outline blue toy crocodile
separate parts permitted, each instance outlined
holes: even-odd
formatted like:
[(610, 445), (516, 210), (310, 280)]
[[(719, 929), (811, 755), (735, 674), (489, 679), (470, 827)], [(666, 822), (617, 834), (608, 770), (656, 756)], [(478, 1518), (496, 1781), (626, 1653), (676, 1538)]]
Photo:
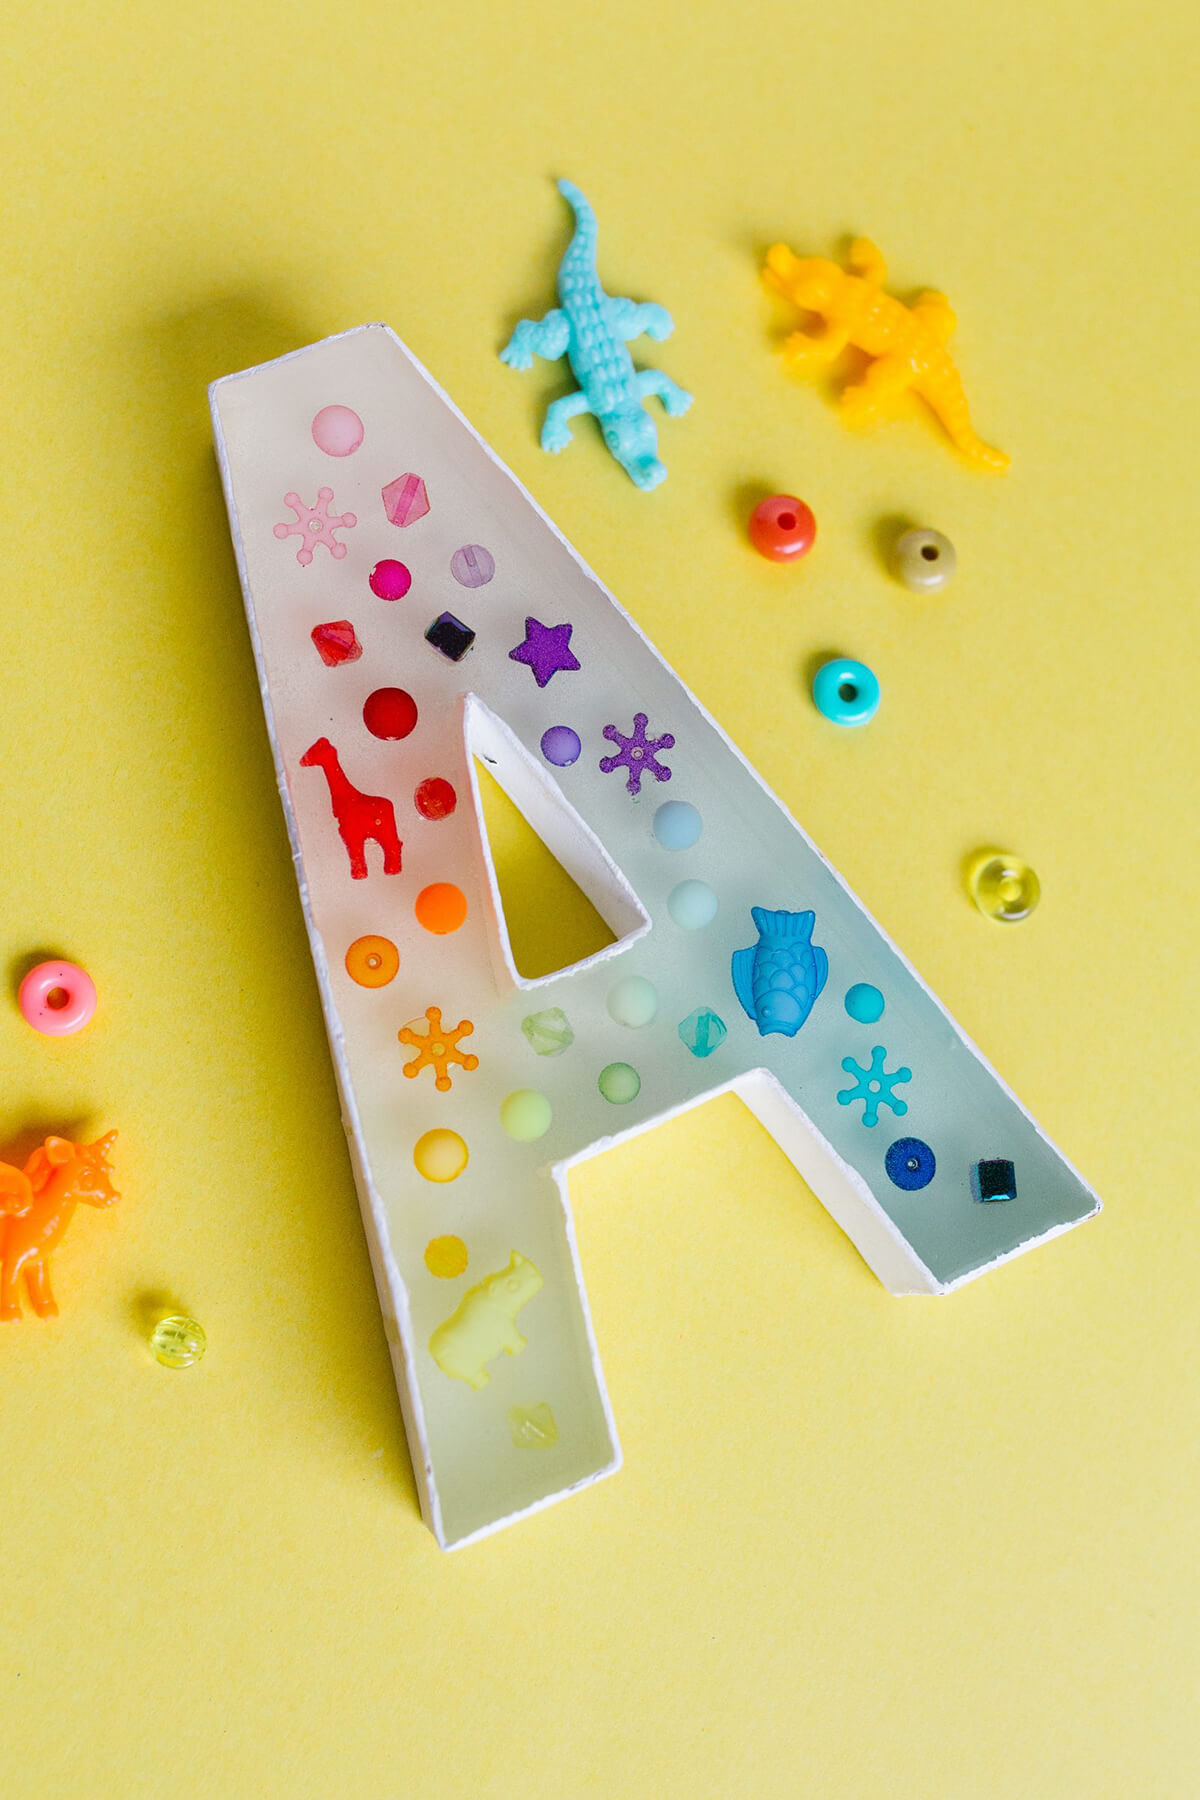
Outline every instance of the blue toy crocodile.
[(625, 343), (643, 333), (660, 342), (673, 331), (673, 322), (662, 305), (609, 297), (601, 287), (596, 264), (596, 219), (587, 199), (573, 184), (563, 179), (557, 184), (576, 214), (576, 231), (559, 267), (558, 288), (561, 305), (537, 321), (521, 320), (500, 357), (508, 365), (519, 370), (530, 368), (534, 355), (553, 361), (566, 354), (580, 389), (550, 404), (540, 437), (543, 450), (558, 453), (571, 441), (570, 418), (591, 412), (599, 422), (607, 448), (639, 488), (650, 490), (666, 479), (667, 469), (658, 456), (656, 428), (643, 403), (650, 394), (659, 396), (668, 415), (682, 415), (693, 398), (660, 370), (636, 371)]

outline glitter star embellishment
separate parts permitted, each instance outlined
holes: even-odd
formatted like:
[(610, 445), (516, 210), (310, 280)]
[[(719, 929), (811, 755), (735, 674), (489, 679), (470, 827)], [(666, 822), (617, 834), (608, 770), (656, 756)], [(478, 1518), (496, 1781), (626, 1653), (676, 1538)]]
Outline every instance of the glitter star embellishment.
[(555, 673), (577, 671), (582, 667), (569, 647), (573, 627), (569, 623), (548, 627), (531, 616), (525, 619), (525, 640), (509, 652), (510, 659), (527, 665), (532, 671), (539, 688), (544, 688)]

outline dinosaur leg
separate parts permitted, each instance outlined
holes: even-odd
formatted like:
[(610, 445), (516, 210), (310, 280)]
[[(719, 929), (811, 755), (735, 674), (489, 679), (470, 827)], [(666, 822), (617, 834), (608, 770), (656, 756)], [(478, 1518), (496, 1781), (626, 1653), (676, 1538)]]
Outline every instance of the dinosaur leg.
[(910, 360), (900, 355), (878, 357), (869, 367), (862, 381), (847, 387), (842, 393), (841, 412), (844, 423), (853, 427), (868, 425), (893, 406), (902, 393), (913, 383), (913, 373)]
[(789, 368), (795, 372), (805, 372), (809, 369), (835, 360), (845, 348), (849, 340), (847, 327), (832, 321), (824, 321), (818, 330), (812, 333), (799, 330), (786, 337), (783, 346), (783, 354)]
[(665, 340), (674, 329), (672, 318), (664, 307), (656, 303), (637, 303), (629, 299), (609, 299), (607, 303), (608, 316), (613, 329), (622, 339), (629, 341), (644, 333), (656, 341)]
[(47, 1267), (43, 1257), (35, 1257), (27, 1264), (25, 1270), (26, 1283), (31, 1303), (36, 1314), (42, 1318), (57, 1316), (59, 1311), (50, 1287)]
[(644, 399), (652, 394), (660, 399), (668, 416), (679, 416), (688, 410), (692, 403), (693, 396), (681, 388), (664, 372), (657, 370), (649, 370), (637, 373), (636, 386), (640, 397)]
[(519, 370), (529, 369), (535, 354), (547, 360), (557, 360), (565, 353), (569, 338), (569, 324), (565, 314), (560, 309), (552, 309), (539, 321), (523, 320), (518, 323), (507, 345), (500, 353), (501, 359), (509, 366)]
[(582, 391), (577, 391), (553, 402), (547, 410), (541, 434), (541, 446), (545, 451), (558, 452), (565, 448), (571, 440), (570, 419), (592, 410), (589, 400)]
[(947, 356), (942, 367), (930, 370), (915, 384), (916, 390), (936, 415), (954, 446), (975, 465), (996, 472), (1002, 472), (1008, 468), (1010, 460), (1006, 454), (985, 444), (978, 436), (971, 425), (965, 392), (956, 369)]
[(18, 1284), (20, 1268), (6, 1260), (0, 1264), (0, 1321), (9, 1321), (19, 1319), (21, 1315), (18, 1294)]
[(864, 237), (857, 237), (852, 240), (847, 257), (847, 263), (850, 270), (873, 285), (883, 288), (887, 282), (887, 267), (884, 257), (872, 240)]

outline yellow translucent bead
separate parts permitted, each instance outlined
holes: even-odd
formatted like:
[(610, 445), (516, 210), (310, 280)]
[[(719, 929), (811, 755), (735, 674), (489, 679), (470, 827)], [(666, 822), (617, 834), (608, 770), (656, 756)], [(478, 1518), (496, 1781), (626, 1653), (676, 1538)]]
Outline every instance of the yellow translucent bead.
[(150, 1348), (157, 1361), (165, 1367), (184, 1368), (198, 1363), (206, 1352), (206, 1334), (198, 1321), (183, 1315), (170, 1315), (159, 1320), (151, 1335)]
[(455, 1180), (467, 1166), (468, 1148), (464, 1139), (457, 1133), (447, 1129), (439, 1128), (424, 1133), (414, 1146), (413, 1159), (418, 1172), (427, 1180), (443, 1183)]
[(977, 908), (985, 916), (998, 922), (1018, 922), (1028, 917), (1038, 903), (1040, 896), (1040, 883), (1034, 868), (1014, 854), (989, 851), (981, 855), (972, 866), (968, 881), (968, 891)]
[(939, 532), (928, 529), (915, 529), (904, 533), (897, 541), (894, 552), (896, 571), (905, 587), (916, 592), (935, 592), (946, 586), (954, 576), (956, 569), (956, 554), (953, 544)]
[(427, 1244), (424, 1254), (424, 1261), (430, 1273), (439, 1278), (450, 1279), (462, 1274), (468, 1266), (468, 1251), (462, 1240), (455, 1235), (445, 1235), (433, 1239)]
[(558, 1440), (558, 1428), (552, 1409), (546, 1401), (531, 1404), (515, 1405), (509, 1409), (507, 1416), (512, 1441), (516, 1447), (539, 1449), (552, 1447)]

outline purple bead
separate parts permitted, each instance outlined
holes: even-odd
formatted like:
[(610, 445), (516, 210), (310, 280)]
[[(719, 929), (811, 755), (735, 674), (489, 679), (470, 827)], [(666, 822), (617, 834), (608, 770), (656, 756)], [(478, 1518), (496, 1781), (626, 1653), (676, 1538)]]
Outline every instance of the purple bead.
[(456, 550), (451, 559), (451, 573), (457, 582), (467, 588), (481, 587), (491, 581), (495, 572), (495, 562), (489, 551), (481, 545), (466, 545)]
[(579, 736), (572, 728), (559, 724), (546, 730), (540, 741), (541, 751), (547, 762), (557, 767), (565, 767), (574, 764), (581, 754), (581, 741)]

